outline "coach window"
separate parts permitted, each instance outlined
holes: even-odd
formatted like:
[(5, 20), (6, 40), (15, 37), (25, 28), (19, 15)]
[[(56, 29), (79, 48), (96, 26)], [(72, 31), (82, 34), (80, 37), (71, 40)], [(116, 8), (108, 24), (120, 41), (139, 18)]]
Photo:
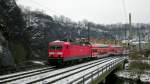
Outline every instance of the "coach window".
[(96, 52), (97, 52), (97, 49), (94, 49), (91, 51)]

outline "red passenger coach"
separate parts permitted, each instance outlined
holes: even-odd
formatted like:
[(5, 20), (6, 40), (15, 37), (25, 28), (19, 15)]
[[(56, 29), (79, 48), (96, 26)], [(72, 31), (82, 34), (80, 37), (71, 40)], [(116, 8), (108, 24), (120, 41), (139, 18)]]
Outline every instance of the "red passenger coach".
[(60, 64), (68, 61), (79, 60), (86, 58), (91, 58), (91, 53), (92, 55), (91, 50), (91, 45), (86, 43), (87, 44), (83, 43), (75, 43), (71, 42), (59, 41), (53, 41), (55, 42), (51, 42), (49, 43), (48, 56), (48, 62), (51, 64)]
[(109, 54), (109, 46), (105, 44), (93, 44), (92, 47), (92, 57), (99, 58), (100, 58), (104, 57), (109, 56), (110, 52)]
[(119, 55), (123, 53), (123, 47), (118, 45), (109, 45), (110, 49), (111, 56), (112, 55)]

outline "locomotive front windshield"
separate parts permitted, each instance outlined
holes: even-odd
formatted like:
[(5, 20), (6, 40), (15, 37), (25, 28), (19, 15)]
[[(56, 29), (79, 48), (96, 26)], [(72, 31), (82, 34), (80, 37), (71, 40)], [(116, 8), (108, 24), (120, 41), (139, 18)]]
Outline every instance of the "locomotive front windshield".
[(51, 47), (50, 45), (50, 50), (62, 50), (62, 46), (58, 45), (52, 45)]

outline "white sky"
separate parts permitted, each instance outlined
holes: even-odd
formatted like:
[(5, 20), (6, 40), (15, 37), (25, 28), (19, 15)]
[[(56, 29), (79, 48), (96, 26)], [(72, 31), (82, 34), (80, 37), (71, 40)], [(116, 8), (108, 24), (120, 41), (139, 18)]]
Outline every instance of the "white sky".
[(34, 10), (37, 9), (42, 9), (46, 13), (49, 15), (63, 15), (67, 17), (68, 17), (74, 21), (80, 21), (84, 19), (97, 23), (105, 24), (124, 23), (128, 22), (128, 13), (131, 12), (132, 16), (132, 22), (135, 23), (150, 23), (150, 0), (17, 0), (17, 4), (20, 5), (20, 4), (26, 7), (29, 7)]

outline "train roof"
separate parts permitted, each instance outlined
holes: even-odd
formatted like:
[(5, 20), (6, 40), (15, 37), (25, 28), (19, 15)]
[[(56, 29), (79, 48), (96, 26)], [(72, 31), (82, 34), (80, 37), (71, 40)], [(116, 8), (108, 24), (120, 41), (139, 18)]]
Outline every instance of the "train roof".
[(61, 40), (57, 40), (55, 41), (50, 42), (48, 43), (52, 45), (56, 44), (61, 45), (66, 44), (70, 44), (70, 42), (60, 41)]
[(58, 44), (59, 45), (68, 44), (81, 45), (92, 45), (88, 42), (69, 42), (65, 41), (55, 40), (57, 41), (49, 42), (50, 45)]
[(110, 47), (106, 44), (92, 44), (93, 47), (100, 47), (104, 48), (105, 47)]
[(109, 45), (112, 47), (118, 47), (118, 48), (123, 46), (117, 45)]

